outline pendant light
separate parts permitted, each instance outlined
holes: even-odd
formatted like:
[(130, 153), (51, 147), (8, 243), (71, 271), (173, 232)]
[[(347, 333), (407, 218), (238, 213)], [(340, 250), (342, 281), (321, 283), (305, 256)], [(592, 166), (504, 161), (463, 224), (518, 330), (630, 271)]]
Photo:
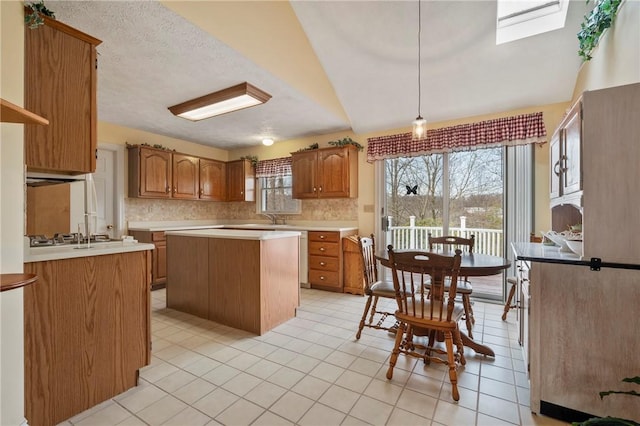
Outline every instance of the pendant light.
[(418, 115), (413, 123), (412, 139), (423, 139), (426, 135), (426, 121), (421, 115), (421, 0), (418, 0)]

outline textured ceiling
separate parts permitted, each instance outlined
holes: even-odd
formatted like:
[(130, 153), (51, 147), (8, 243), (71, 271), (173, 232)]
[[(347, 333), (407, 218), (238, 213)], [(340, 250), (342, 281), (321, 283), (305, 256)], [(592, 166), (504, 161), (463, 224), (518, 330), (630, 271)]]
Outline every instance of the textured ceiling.
[[(356, 133), (406, 127), (417, 114), (417, 2), (391, 1), (297, 1), (289, 3), (298, 20), (277, 22), (272, 28), (302, 26), (301, 36), (269, 37), (269, 31), (241, 31), (231, 38), (219, 24), (203, 2), (164, 4), (154, 1), (46, 1), (58, 19), (99, 39), (98, 120), (226, 149), (257, 145), (267, 135), (277, 141), (352, 129)], [(588, 7), (581, 1), (571, 1), (565, 29), (495, 46), (495, 1), (423, 1), (422, 64), (422, 116), (434, 122), (570, 100), (580, 62), (575, 34)], [(194, 123), (171, 115), (166, 107), (243, 82), (249, 82), (274, 96), (266, 104)], [(242, 8), (229, 26), (243, 25), (243, 17), (258, 18), (270, 4), (209, 2), (213, 8)], [(175, 12), (196, 5), (203, 12), (194, 19), (198, 26)], [(317, 88), (338, 100), (341, 108), (331, 108)], [(310, 60), (300, 42), (306, 42), (315, 61)], [(287, 65), (292, 73), (281, 72)]]

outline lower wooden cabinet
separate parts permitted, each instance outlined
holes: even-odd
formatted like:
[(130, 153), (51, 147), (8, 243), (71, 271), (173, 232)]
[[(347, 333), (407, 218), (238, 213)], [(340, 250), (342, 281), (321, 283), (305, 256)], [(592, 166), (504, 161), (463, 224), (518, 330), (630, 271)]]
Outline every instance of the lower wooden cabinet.
[(131, 252), (57, 260), (24, 263), (24, 272), (37, 274), (38, 282), (24, 288), (24, 307), (25, 417), (30, 425), (48, 426), (58, 424), (137, 385), (138, 370), (149, 364), (151, 343), (150, 320), (149, 251)]
[(308, 267), (308, 281), (312, 288), (316, 288), (340, 292), (343, 292), (343, 259), (341, 243), (342, 238), (356, 233), (356, 230), (343, 232), (337, 231), (323, 232), (325, 231), (308, 231), (308, 254), (309, 258)]
[(344, 263), (343, 270), (343, 292), (352, 294), (364, 295), (364, 283), (362, 258), (356, 234), (342, 239), (342, 247)]
[(167, 256), (166, 237), (164, 231), (130, 231), (130, 233), (137, 241), (145, 243), (153, 243), (156, 249), (152, 251), (152, 255), (151, 284), (152, 290), (163, 288), (166, 286), (167, 274)]

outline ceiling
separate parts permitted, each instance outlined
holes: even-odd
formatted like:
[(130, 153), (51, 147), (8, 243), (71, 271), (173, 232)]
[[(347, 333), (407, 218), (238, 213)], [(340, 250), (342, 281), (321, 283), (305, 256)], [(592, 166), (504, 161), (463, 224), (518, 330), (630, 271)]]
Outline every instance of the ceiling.
[[(99, 39), (98, 120), (224, 149), (234, 149), (258, 145), (265, 136), (277, 141), (351, 130), (357, 134), (407, 127), (418, 113), (418, 3), (414, 1), (171, 2), (145, 1), (48, 1), (46, 6), (55, 12), (57, 19)], [(588, 7), (583, 0), (570, 2), (565, 28), (497, 46), (495, 42), (496, 0), (422, 1), (421, 113), (430, 123), (571, 100), (580, 63), (576, 34)], [(273, 95), (268, 103), (194, 123), (171, 115), (167, 107), (246, 81)]]

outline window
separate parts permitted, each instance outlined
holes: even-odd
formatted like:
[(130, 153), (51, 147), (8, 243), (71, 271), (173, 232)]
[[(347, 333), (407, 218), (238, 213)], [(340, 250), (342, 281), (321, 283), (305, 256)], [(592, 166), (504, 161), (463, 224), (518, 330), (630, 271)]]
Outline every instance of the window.
[(496, 40), (496, 44), (500, 44), (559, 29), (564, 27), (569, 3), (569, 0), (498, 0), (497, 15)]
[(292, 198), (292, 184), (291, 157), (284, 157), (273, 159), (259, 161), (256, 168), (256, 175), (258, 179), (258, 186), (256, 208), (258, 214), (301, 214), (301, 201)]
[(301, 201), (292, 198), (292, 175), (280, 175), (278, 176), (262, 177), (258, 179), (259, 190), (258, 191), (257, 213), (262, 214), (301, 214)]

